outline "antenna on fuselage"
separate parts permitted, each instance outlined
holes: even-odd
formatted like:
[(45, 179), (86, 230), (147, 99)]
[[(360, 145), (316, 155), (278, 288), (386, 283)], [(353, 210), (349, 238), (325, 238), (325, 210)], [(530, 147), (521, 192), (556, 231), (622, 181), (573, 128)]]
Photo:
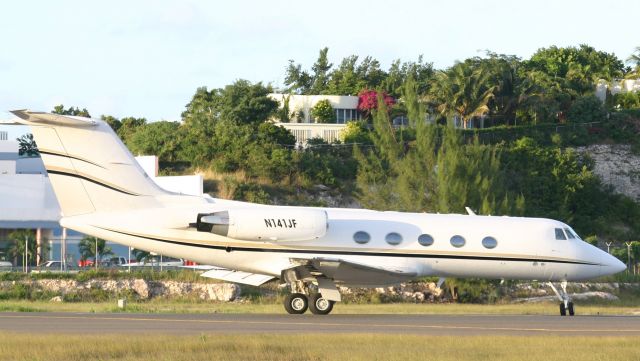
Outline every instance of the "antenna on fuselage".
[(476, 216), (476, 213), (469, 207), (465, 207), (466, 212), (467, 210), (468, 215), (472, 216)]

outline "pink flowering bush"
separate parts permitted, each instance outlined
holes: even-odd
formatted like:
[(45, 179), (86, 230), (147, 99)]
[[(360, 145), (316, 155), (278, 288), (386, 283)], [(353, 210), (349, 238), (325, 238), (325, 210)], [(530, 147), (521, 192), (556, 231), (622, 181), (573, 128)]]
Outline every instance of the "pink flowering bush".
[[(372, 110), (377, 109), (378, 105), (378, 92), (374, 90), (364, 89), (359, 93), (358, 106), (358, 110), (366, 116), (370, 115)], [(391, 96), (383, 92), (381, 95), (386, 106), (388, 110), (396, 103), (395, 99)]]

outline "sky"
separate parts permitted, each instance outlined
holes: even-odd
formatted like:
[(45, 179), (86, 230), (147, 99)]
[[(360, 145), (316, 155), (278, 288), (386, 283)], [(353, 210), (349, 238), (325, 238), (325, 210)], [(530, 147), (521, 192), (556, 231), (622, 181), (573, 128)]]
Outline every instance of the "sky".
[(8, 110), (25, 108), (49, 112), (57, 104), (87, 108), (95, 118), (105, 113), (119, 118), (127, 116), (144, 117), (150, 120), (180, 120), (180, 115), (198, 86), (218, 89), (240, 78), (281, 87), (289, 58), (309, 69), (322, 47), (329, 47), (329, 60), (335, 64), (348, 55), (373, 56), (386, 69), (394, 59), (416, 60), (420, 54), (437, 68), (446, 68), (456, 61), (483, 54), (485, 50), (528, 58), (539, 48), (553, 46), (574, 46), (585, 43), (599, 50), (614, 53), (624, 61), (640, 43), (636, 18), (640, 11), (640, 0), (601, 1), (546, 0), (526, 1), (508, 0), (390, 1), (278, 1), (196, 1), (184, 0), (36, 1), (3, 1), (0, 5), (0, 119), (12, 118)]

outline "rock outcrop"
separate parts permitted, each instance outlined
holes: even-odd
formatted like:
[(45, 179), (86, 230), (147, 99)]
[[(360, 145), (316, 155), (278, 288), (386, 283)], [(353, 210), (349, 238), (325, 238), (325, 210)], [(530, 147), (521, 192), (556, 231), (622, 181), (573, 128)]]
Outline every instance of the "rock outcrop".
[(125, 279), (121, 280), (97, 279), (82, 281), (59, 279), (37, 279), (39, 280), (15, 281), (8, 281), (0, 282), (0, 289), (9, 289), (19, 284), (39, 290), (56, 293), (62, 296), (81, 293), (96, 289), (115, 295), (126, 293), (133, 294), (136, 298), (144, 300), (160, 297), (196, 297), (203, 300), (212, 301), (233, 301), (239, 297), (241, 289), (239, 285), (227, 283), (198, 283), (171, 281), (149, 281), (142, 279)]
[(626, 195), (635, 200), (640, 202), (640, 156), (634, 153), (629, 145), (591, 145), (586, 147), (579, 147), (575, 150), (581, 154), (586, 154), (595, 161), (594, 172), (601, 179), (604, 184), (611, 185), (616, 192)]

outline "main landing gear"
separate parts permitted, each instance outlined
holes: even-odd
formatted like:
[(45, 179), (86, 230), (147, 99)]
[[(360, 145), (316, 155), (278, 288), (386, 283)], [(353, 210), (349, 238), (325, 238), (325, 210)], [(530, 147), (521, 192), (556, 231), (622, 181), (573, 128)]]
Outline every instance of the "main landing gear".
[(292, 271), (283, 274), (283, 280), (287, 283), (292, 293), (286, 297), (284, 301), (284, 308), (290, 314), (302, 314), (309, 310), (314, 314), (319, 315), (327, 315), (332, 311), (335, 301), (340, 299), (339, 293), (333, 281), (327, 279), (322, 277), (305, 277), (301, 275), (302, 271), (298, 270), (298, 272)]
[(335, 302), (324, 298), (320, 293), (315, 293), (308, 297), (302, 293), (292, 293), (285, 298), (284, 305), (285, 310), (290, 314), (302, 314), (309, 310), (314, 314), (319, 315), (328, 315), (332, 310)]
[(558, 291), (551, 281), (547, 283), (552, 289), (560, 301), (559, 307), (561, 316), (565, 316), (569, 313), (569, 316), (574, 316), (575, 312), (574, 311), (574, 304), (571, 299), (571, 298), (566, 291), (567, 282), (565, 281), (560, 283), (561, 288), (561, 292)]

